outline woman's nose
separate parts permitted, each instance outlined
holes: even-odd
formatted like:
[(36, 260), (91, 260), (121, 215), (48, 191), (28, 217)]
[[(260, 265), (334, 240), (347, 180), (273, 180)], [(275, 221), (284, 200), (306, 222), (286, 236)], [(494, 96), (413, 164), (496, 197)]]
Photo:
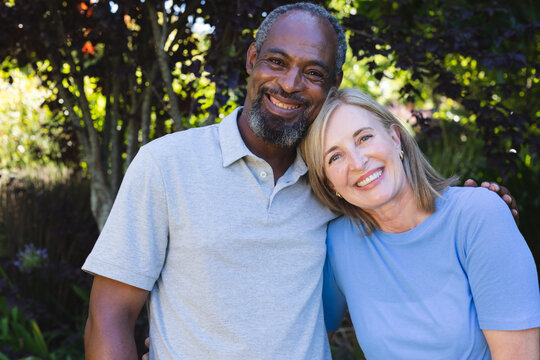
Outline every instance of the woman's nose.
[(366, 164), (367, 160), (367, 158), (362, 152), (358, 151), (351, 151), (348, 157), (349, 161), (349, 168), (352, 170), (363, 170)]

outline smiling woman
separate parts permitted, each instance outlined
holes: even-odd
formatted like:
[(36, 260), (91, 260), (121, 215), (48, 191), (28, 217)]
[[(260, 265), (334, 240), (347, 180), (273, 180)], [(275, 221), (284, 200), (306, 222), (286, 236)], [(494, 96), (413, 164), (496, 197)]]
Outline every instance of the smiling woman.
[(363, 209), (368, 213), (375, 217), (388, 208), (395, 208), (392, 203), (396, 201), (406, 203), (414, 197), (412, 189), (406, 180), (405, 172), (400, 160), (401, 146), (399, 132), (396, 125), (392, 125), (388, 130), (368, 111), (355, 105), (342, 105), (334, 111), (333, 116), (328, 120), (323, 146), (325, 164), (324, 169), (328, 179), (328, 186), (345, 198), (352, 204)]
[(374, 217), (375, 204), (370, 205), (358, 203), (368, 201), (368, 197), (378, 196), (382, 197), (381, 191), (386, 191), (386, 200), (401, 201), (400, 212), (405, 204), (414, 205), (423, 216), (434, 211), (434, 201), (445, 188), (456, 183), (458, 178), (453, 177), (446, 179), (439, 175), (425, 158), (414, 140), (400, 120), (366, 94), (353, 89), (333, 90), (330, 94), (319, 115), (313, 123), (307, 136), (301, 145), (302, 152), (308, 166), (310, 184), (320, 200), (333, 210), (358, 220), (366, 231), (370, 232), (389, 223), (378, 224)]
[(537, 274), (533, 258), (506, 205), (496, 194), (482, 188), (451, 187), (455, 179), (443, 179), (426, 161), (414, 140), (396, 117), (365, 94), (353, 89), (333, 89), (300, 148), (309, 169), (309, 180), (316, 197), (331, 209), (346, 215), (328, 224), (326, 260), (323, 289), (326, 327), (329, 332), (336, 330), (348, 305), (359, 344), (368, 359), (507, 359), (510, 354), (520, 359), (538, 359), (540, 355), (540, 299)]

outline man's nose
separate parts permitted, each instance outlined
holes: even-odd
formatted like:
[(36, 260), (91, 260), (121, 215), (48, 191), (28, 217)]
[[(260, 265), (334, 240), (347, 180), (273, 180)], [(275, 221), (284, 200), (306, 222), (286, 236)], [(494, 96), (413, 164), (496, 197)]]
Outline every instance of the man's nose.
[(291, 67), (278, 78), (278, 83), (283, 90), (288, 93), (291, 93), (303, 90), (304, 86), (302, 74), (301, 70), (295, 67)]

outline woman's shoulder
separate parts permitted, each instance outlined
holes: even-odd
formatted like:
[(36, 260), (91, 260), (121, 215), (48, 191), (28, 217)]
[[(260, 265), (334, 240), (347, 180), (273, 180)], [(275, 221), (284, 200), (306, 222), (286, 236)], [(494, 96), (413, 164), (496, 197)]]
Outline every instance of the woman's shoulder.
[(441, 200), (446, 201), (450, 204), (461, 207), (467, 210), (482, 209), (502, 206), (507, 206), (497, 193), (482, 187), (448, 187), (446, 191), (441, 194)]
[(348, 238), (352, 235), (356, 237), (359, 232), (359, 225), (355, 223), (352, 219), (344, 215), (331, 221), (328, 226), (327, 235), (327, 242), (330, 244), (334, 243), (338, 241), (342, 243)]
[(492, 224), (495, 226), (497, 222), (508, 223), (513, 223), (511, 212), (507, 205), (498, 194), (485, 188), (479, 187), (474, 188), (468, 187), (450, 187), (447, 191), (443, 193), (438, 203), (437, 209), (441, 209), (441, 214), (447, 218), (455, 217), (460, 219), (465, 222), (461, 225), (469, 224), (476, 227), (480, 224)]
[(333, 231), (341, 231), (342, 229), (349, 228), (352, 224), (354, 227), (353, 221), (348, 217), (344, 215), (341, 216), (329, 222), (328, 228), (328, 232)]

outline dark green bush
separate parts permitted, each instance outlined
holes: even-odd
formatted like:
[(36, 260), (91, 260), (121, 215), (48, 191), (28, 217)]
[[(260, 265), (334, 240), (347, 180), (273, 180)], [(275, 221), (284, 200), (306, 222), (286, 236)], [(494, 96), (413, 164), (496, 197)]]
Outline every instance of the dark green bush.
[[(90, 211), (89, 200), (89, 185), (84, 179), (53, 173), (48, 169), (39, 174), (3, 175), (0, 179), (0, 264), (3, 270), (0, 279), (1, 306), (0, 317), (9, 326), (19, 329), (20, 334), (30, 334), (28, 339), (21, 335), (14, 337), (0, 337), (0, 353), (5, 353), (12, 357), (19, 357), (31, 355), (49, 359), (62, 358), (82, 359), (83, 342), (82, 337), (88, 304), (88, 295), (91, 278), (79, 269), (94, 243), (99, 233)], [(28, 345), (31, 339), (35, 339), (37, 328), (46, 344), (45, 348)]]

